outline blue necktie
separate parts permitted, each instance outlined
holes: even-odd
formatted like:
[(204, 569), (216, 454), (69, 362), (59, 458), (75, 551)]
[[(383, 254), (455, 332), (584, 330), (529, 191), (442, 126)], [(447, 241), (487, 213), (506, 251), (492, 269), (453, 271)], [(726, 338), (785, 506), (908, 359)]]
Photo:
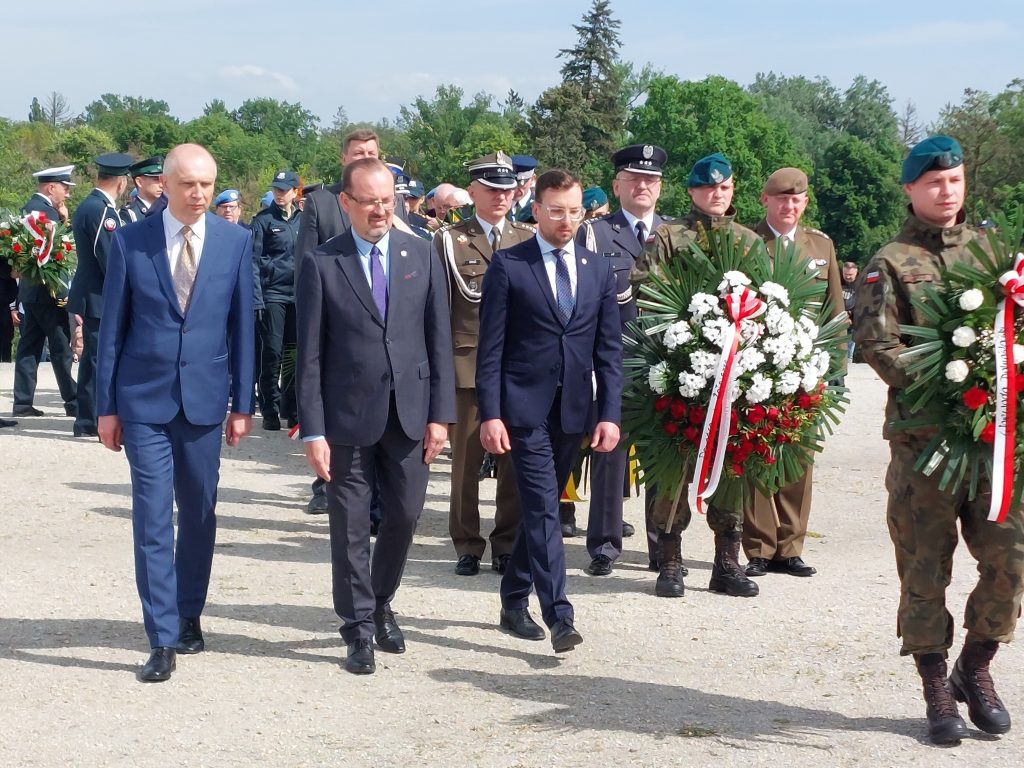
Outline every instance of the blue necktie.
[(556, 297), (559, 315), (563, 325), (567, 325), (572, 315), (575, 305), (569, 273), (565, 258), (565, 253), (564, 249), (555, 248), (552, 252), (556, 260)]
[(382, 264), (382, 253), (375, 244), (370, 250), (371, 284), (371, 288), (374, 300), (382, 319), (386, 320), (388, 303), (388, 290), (387, 283)]

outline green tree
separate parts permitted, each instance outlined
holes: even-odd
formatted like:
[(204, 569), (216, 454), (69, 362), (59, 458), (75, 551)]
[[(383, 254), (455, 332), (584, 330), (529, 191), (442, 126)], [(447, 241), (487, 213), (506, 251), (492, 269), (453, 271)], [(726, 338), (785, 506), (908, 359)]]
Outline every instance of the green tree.
[(113, 138), (106, 133), (90, 125), (80, 124), (60, 131), (55, 134), (51, 151), (54, 156), (59, 156), (76, 166), (76, 170), (87, 178), (92, 179), (95, 173), (94, 159), (100, 154), (115, 151), (116, 147)]
[(232, 118), (248, 135), (265, 137), (274, 145), (279, 155), (285, 158), (285, 164), (296, 170), (309, 163), (315, 152), (315, 146), (318, 139), (317, 127), (319, 122), (317, 117), (298, 103), (293, 104), (268, 98), (248, 99), (237, 109), (230, 113)]
[(809, 158), (815, 167), (819, 164), (827, 148), (840, 136), (844, 119), (842, 95), (826, 78), (820, 77), (812, 79), (802, 76), (787, 77), (770, 72), (757, 74), (754, 82), (747, 90), (758, 100), (766, 114), (776, 122), (786, 127), (799, 150)]
[(125, 96), (107, 93), (88, 105), (83, 113), (81, 120), (95, 128), (108, 134), (114, 139), (117, 149), (142, 157), (157, 154), (165, 154), (170, 148), (179, 143), (179, 121), (171, 116), (166, 102), (142, 97)]
[(859, 74), (844, 93), (842, 108), (842, 128), (844, 132), (865, 140), (884, 153), (895, 152), (900, 145), (899, 138), (898, 119), (892, 107), (893, 99), (884, 85), (876, 80), (870, 80)]
[(0, 120), (0, 208), (19, 209), (37, 187), (31, 174), (43, 168), (61, 163), (65, 158), (52, 155), (55, 132), (45, 121), (15, 122)]

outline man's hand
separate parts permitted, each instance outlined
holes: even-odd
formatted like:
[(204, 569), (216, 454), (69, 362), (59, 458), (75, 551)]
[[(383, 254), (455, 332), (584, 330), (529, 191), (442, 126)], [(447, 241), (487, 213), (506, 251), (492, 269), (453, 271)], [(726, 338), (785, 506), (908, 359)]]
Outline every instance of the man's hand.
[(620, 430), (618, 425), (612, 422), (599, 422), (594, 429), (590, 447), (597, 452), (609, 452), (615, 449), (620, 440)]
[(304, 442), (304, 449), (308, 464), (318, 476), (329, 482), (331, 481), (330, 470), (330, 447), (326, 440), (322, 438), (320, 439)]
[(511, 447), (507, 429), (501, 419), (490, 419), (481, 423), (480, 434), (481, 443), (485, 450), (492, 454), (499, 455), (510, 451)]
[(61, 203), (56, 206), (56, 209), (60, 218), (61, 222), (66, 222), (69, 216), (69, 212), (65, 201), (61, 201)]
[(97, 427), (97, 432), (100, 440), (105, 447), (113, 451), (117, 452), (121, 451), (123, 440), (122, 424), (120, 419), (117, 415), (98, 416)]
[(17, 310), (10, 310), (13, 326), (17, 327), (21, 325), (21, 320), (20, 315)]
[(446, 424), (432, 423), (426, 424), (425, 436), (423, 441), (424, 453), (424, 463), (429, 465), (440, 453), (447, 438), (448, 428)]
[(251, 414), (232, 413), (228, 417), (225, 432), (225, 436), (226, 444), (230, 447), (236, 447), (245, 436), (249, 434), (252, 424), (252, 418)]

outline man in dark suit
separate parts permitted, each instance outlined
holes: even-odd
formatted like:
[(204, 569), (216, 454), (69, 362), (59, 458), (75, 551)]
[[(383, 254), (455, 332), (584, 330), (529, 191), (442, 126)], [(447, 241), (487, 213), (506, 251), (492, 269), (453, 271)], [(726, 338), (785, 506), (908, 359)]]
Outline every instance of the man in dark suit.
[[(175, 667), (177, 653), (196, 653), (205, 649), (200, 620), (208, 590), (216, 530), (216, 506), (222, 427), (230, 403), (224, 435), (228, 446), (235, 446), (251, 429), (255, 362), (252, 299), (252, 234), (208, 212), (214, 189), (217, 164), (203, 147), (187, 143), (174, 148), (165, 159), (163, 180), (169, 201), (165, 211), (115, 232), (107, 260), (97, 370), (98, 435), (105, 446), (113, 450), (125, 449), (131, 471), (136, 580), (152, 652), (139, 677), (146, 682), (167, 681)], [(178, 507), (177, 546), (172, 521), (173, 505)]]
[[(444, 273), (426, 241), (391, 228), (396, 200), (393, 175), (379, 159), (367, 158), (345, 165), (341, 201), (352, 228), (303, 257), (296, 297), (298, 324), (297, 389), (301, 433), (310, 467), (327, 482), (335, 610), (342, 621), (341, 634), (347, 645), (346, 670), (357, 675), (375, 672), (373, 638), (382, 651), (404, 653), (405, 641), (391, 607), (424, 502), (430, 464), (442, 448), (455, 413), (454, 372)], [(374, 483), (378, 486), (383, 518), (370, 562), (370, 504)]]
[(97, 172), (96, 186), (78, 206), (72, 219), (72, 223), (78, 255), (77, 269), (71, 284), (68, 306), (76, 325), (81, 329), (83, 346), (78, 373), (75, 422), (73, 428), (74, 436), (97, 437), (96, 408), (96, 381), (95, 376), (100, 319), (102, 312), (102, 296), (107, 257), (114, 232), (123, 225), (116, 203), (127, 187), (129, 168), (134, 161), (130, 155), (119, 153), (107, 153), (96, 158)]
[[(481, 421), (481, 442), (486, 450), (498, 456), (510, 450), (521, 500), (521, 524), (501, 586), (501, 626), (522, 637), (539, 641), (545, 634), (530, 616), (527, 607), (529, 591), (535, 588), (555, 652), (571, 651), (583, 638), (575, 628), (573, 608), (565, 594), (565, 553), (558, 520), (559, 495), (566, 483), (590, 420), (591, 407), (597, 407), (591, 446), (597, 452), (609, 452), (618, 444), (622, 385), (622, 345), (614, 277), (604, 258), (574, 243), (573, 237), (584, 214), (580, 181), (565, 171), (552, 169), (538, 178), (533, 213), (539, 230), (536, 237), (493, 255), (481, 299), (476, 385)], [(596, 404), (591, 381), (596, 381)]]

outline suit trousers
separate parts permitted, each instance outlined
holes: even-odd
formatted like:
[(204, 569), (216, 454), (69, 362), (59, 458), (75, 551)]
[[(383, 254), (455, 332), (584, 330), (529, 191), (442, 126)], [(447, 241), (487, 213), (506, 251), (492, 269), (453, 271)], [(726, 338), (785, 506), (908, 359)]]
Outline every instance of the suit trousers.
[(26, 303), (24, 317), (20, 330), (21, 334), (16, 355), (13, 401), (15, 407), (32, 406), (37, 382), (37, 369), (42, 359), (43, 343), (48, 341), (50, 359), (62, 399), (66, 405), (73, 403), (76, 397), (76, 385), (71, 373), (72, 355), (69, 344), (69, 323), (67, 311), (57, 305), (55, 299), (49, 298), (42, 302)]
[(83, 349), (79, 363), (76, 393), (76, 415), (74, 426), (75, 431), (97, 431), (96, 401), (96, 367), (100, 319), (92, 317), (83, 317)]
[[(332, 479), (327, 484), (334, 608), (342, 623), (340, 634), (346, 643), (372, 638), (374, 632), (373, 611), (390, 604), (398, 589), (418, 520), (424, 506), (429, 468), (423, 461), (422, 438), (411, 439), (402, 431), (392, 393), (388, 422), (378, 443), (367, 446), (331, 445), (330, 470)], [(372, 556), (370, 549), (370, 507), (374, 481), (378, 484), (382, 516)]]
[(297, 419), (297, 409), (295, 399), (295, 377), (294, 364), (287, 373), (282, 371), (282, 360), (285, 353), (296, 348), (296, 320), (294, 303), (268, 302), (263, 311), (258, 327), (259, 361), (259, 396), (261, 415), (283, 415), (285, 419)]
[(521, 501), (521, 524), (517, 533), (508, 567), (502, 579), (500, 590), (502, 605), (507, 609), (521, 609), (526, 607), (531, 589), (535, 589), (545, 623), (550, 627), (561, 619), (573, 619), (573, 607), (566, 597), (565, 554), (559, 519), (559, 499), (580, 449), (583, 433), (566, 433), (562, 431), (560, 413), (561, 401), (560, 394), (556, 397), (545, 422), (536, 428), (509, 428), (511, 454)]
[(792, 483), (781, 488), (770, 498), (755, 492), (753, 502), (744, 519), (742, 541), (747, 558), (783, 559), (802, 555), (811, 504), (813, 464), (808, 466), (803, 476)]
[[(132, 504), (136, 581), (142, 605), (145, 628), (152, 647), (176, 647), (179, 617), (194, 618), (201, 615), (207, 598), (216, 534), (216, 506), (222, 431), (222, 425), (193, 425), (180, 413), (167, 425), (123, 421), (123, 440), (132, 478)], [(174, 536), (173, 509), (177, 506), (177, 543)]]
[(628, 461), (629, 437), (623, 436), (618, 446), (612, 451), (605, 453), (595, 452), (591, 454), (590, 500), (586, 542), (588, 553), (592, 558), (602, 554), (613, 561), (618, 558), (622, 550), (623, 499), (624, 481)]
[[(485, 452), (480, 441), (480, 420), (475, 388), (458, 388), (456, 392), (457, 422), (453, 425), (450, 437), (452, 452), (451, 498), (449, 517), (449, 532), (458, 556), (469, 554), (481, 559), (487, 545), (480, 533), (479, 492), (479, 473)], [(492, 557), (511, 553), (520, 518), (519, 499), (511, 458), (507, 454), (496, 456), (497, 474), (496, 506), (493, 531), (490, 535)]]

